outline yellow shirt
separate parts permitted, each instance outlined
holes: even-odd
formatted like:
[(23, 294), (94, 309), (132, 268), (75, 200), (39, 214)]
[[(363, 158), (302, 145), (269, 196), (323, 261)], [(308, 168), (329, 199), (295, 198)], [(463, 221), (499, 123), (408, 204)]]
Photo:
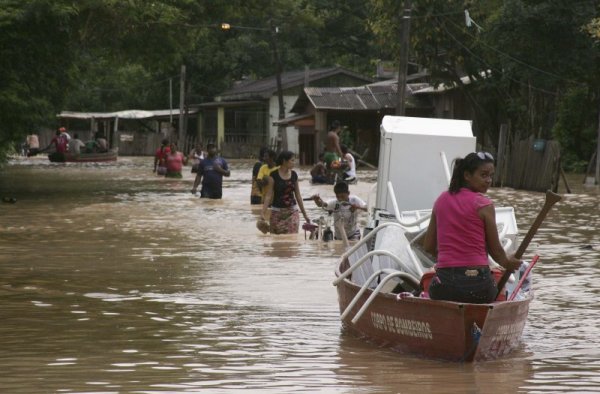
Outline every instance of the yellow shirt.
[[(268, 164), (263, 164), (260, 169), (257, 176), (257, 181), (262, 181), (266, 176), (270, 176), (271, 172), (275, 171), (279, 169), (279, 166), (275, 166), (271, 168), (268, 167)], [(263, 202), (266, 195), (266, 187), (261, 187), (261, 191), (263, 200)]]

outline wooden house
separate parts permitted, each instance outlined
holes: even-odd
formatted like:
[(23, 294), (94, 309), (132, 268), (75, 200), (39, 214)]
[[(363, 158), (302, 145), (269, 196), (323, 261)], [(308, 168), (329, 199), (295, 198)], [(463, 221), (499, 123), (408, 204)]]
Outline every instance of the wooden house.
[[(280, 135), (279, 126), (273, 123), (279, 119), (279, 108), (276, 75), (263, 79), (238, 82), (230, 89), (215, 97), (215, 101), (196, 105), (201, 111), (201, 139), (206, 142), (211, 141), (216, 142), (224, 155), (230, 157), (247, 157), (257, 153), (261, 146), (280, 146), (281, 138), (285, 141), (288, 149), (297, 152), (301, 151), (298, 145), (298, 131), (293, 128), (287, 128), (284, 135)], [(306, 87), (320, 87), (327, 88), (345, 86), (358, 86), (373, 82), (373, 79), (339, 67), (311, 69), (285, 72), (281, 74), (282, 91), (286, 118), (290, 115), (296, 101)]]
[[(354, 151), (364, 155), (363, 160), (372, 163), (378, 163), (379, 129), (383, 116), (395, 114), (398, 92), (396, 79), (354, 87), (305, 87), (291, 110), (294, 114), (282, 120), (275, 121), (274, 124), (296, 129), (298, 136), (298, 150), (301, 164), (310, 164), (315, 163), (319, 153), (323, 151), (324, 143), (329, 124), (334, 120), (340, 121), (344, 128), (341, 138), (342, 143), (346, 143)], [(462, 119), (472, 119), (473, 111), (459, 90), (452, 87), (443, 86), (435, 87), (426, 82), (420, 82), (423, 78), (423, 74), (409, 76), (405, 96), (405, 116)]]

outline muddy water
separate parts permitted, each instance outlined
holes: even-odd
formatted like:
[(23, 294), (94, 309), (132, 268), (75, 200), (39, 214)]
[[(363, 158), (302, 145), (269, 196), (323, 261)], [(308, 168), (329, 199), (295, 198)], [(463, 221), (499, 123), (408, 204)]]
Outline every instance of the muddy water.
[[(232, 162), (232, 177), (225, 180), (223, 201), (204, 201), (191, 195), (192, 174), (186, 173), (183, 180), (169, 180), (152, 175), (150, 158), (123, 158), (112, 164), (51, 164), (40, 158), (14, 160), (0, 172), (0, 196), (16, 197), (17, 204), (0, 203), (0, 391), (8, 393), (71, 392), (270, 392), (406, 393), (570, 392), (600, 391), (600, 310), (597, 299), (600, 289), (600, 196), (596, 187), (583, 187), (579, 176), (569, 179), (577, 194), (570, 195), (553, 210), (530, 248), (542, 255), (535, 271), (536, 298), (532, 304), (521, 348), (504, 360), (465, 365), (418, 359), (375, 347), (341, 332), (336, 292), (331, 284), (336, 257), (343, 250), (340, 244), (304, 240), (304, 234), (271, 237), (256, 231), (255, 220), (260, 210), (249, 207), (249, 179), (252, 162)], [(543, 194), (496, 188), (490, 194), (499, 205), (514, 205), (521, 231), (524, 235), (543, 202)], [(331, 186), (311, 186), (306, 169), (299, 170), (303, 195), (317, 193), (332, 198)], [(360, 182), (351, 190), (366, 199), (375, 181), (375, 172), (359, 171)], [(316, 218), (322, 213), (308, 201), (309, 216)]]

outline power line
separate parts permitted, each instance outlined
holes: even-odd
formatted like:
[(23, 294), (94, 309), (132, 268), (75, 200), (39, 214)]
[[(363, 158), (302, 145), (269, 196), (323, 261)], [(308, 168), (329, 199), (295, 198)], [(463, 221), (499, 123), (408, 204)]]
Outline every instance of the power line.
[(161, 84), (167, 82), (173, 78), (179, 78), (179, 74), (175, 76), (172, 76), (165, 79), (159, 80), (153, 82), (147, 83), (133, 84), (126, 87), (118, 88), (100, 88), (98, 87), (94, 88), (89, 89), (97, 92), (117, 92), (129, 90), (133, 88), (146, 88)]
[[(496, 48), (489, 45), (482, 40), (478, 40), (478, 43), (480, 43), (487, 48), (505, 57), (530, 69), (547, 75), (559, 80), (577, 84), (581, 85), (585, 85), (585, 83), (575, 80), (564, 78), (561, 76), (529, 64), (515, 57)], [(448, 18), (446, 20), (448, 21), (460, 30), (464, 31), (460, 25)], [(465, 33), (475, 39), (478, 38), (468, 32), (467, 33)], [(447, 32), (448, 30), (444, 27)]]
[(506, 78), (514, 82), (540, 92), (551, 95), (556, 96), (557, 94), (553, 92), (543, 89), (513, 78), (505, 74), (501, 71), (492, 66), (485, 60), (474, 53), (464, 44), (459, 40), (447, 29), (445, 25), (441, 24), (438, 21), (438, 26), (444, 29), (449, 36), (451, 38), (472, 56), (483, 64), (492, 71), (496, 71), (500, 74), (504, 74)]

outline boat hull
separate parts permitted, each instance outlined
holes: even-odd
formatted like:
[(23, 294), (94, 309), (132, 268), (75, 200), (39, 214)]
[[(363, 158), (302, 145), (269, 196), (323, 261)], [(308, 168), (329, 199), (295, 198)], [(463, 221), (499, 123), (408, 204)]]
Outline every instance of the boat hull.
[[(351, 321), (373, 291), (367, 290), (342, 321), (345, 329), (381, 346), (388, 347), (400, 352), (412, 354), (427, 358), (464, 362), (496, 359), (509, 353), (518, 346), (526, 322), (531, 299), (487, 304), (469, 304), (412, 297), (399, 299), (395, 294), (379, 293), (355, 324)], [(359, 291), (361, 287), (346, 278), (337, 285), (340, 314), (346, 309)]]
[(82, 153), (78, 155), (74, 154), (66, 153), (62, 155), (58, 154), (50, 154), (48, 157), (51, 162), (108, 162), (117, 160), (118, 154), (116, 150), (109, 150), (108, 152), (96, 153)]

